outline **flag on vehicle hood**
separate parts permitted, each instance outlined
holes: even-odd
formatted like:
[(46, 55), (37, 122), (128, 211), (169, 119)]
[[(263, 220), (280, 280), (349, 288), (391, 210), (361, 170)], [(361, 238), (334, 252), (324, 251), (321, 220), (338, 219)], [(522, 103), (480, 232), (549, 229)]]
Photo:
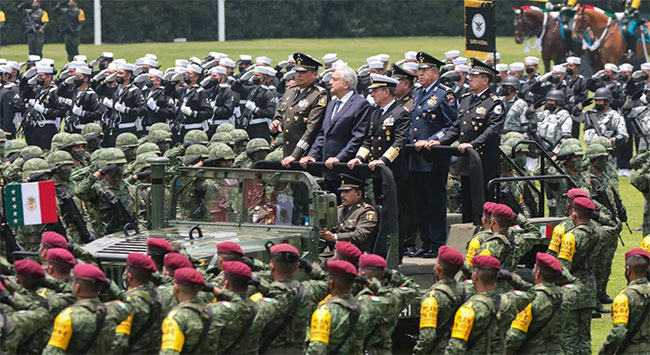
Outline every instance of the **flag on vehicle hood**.
[(39, 224), (54, 223), (58, 221), (55, 185), (54, 181), (50, 180), (30, 183), (16, 184), (10, 184), (5, 187), (5, 194), (4, 198), (7, 223), (11, 226), (32, 225)]

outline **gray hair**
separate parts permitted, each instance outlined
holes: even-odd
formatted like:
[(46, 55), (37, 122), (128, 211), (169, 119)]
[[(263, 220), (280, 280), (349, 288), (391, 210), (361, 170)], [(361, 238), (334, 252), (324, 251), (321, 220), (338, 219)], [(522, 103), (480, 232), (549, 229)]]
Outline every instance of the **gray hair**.
[(344, 82), (349, 82), (350, 84), (350, 90), (352, 90), (356, 91), (358, 81), (356, 72), (351, 68), (348, 66), (344, 66), (344, 67), (336, 69), (336, 72), (341, 72), (341, 77)]

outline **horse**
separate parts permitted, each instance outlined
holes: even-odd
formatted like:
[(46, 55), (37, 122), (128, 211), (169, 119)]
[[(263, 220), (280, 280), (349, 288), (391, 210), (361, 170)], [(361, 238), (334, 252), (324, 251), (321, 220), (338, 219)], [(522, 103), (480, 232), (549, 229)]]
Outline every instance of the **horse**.
[[(556, 65), (564, 62), (569, 50), (565, 45), (562, 32), (560, 21), (552, 17), (548, 12), (534, 6), (523, 6), (519, 8), (513, 8), (515, 15), (514, 27), (515, 25), (514, 37), (516, 44), (522, 44), (527, 38), (535, 37), (535, 43), (534, 47), (540, 48), (545, 71), (548, 72), (551, 68), (551, 59)], [(527, 42), (527, 50), (529, 45)]]
[[(598, 52), (600, 56), (602, 64), (610, 63), (619, 64), (624, 57), (627, 47), (619, 22), (615, 15), (593, 6), (587, 5), (579, 6), (574, 17), (574, 27), (572, 32), (572, 36), (574, 40), (582, 42), (593, 52)], [(645, 60), (645, 52), (649, 47), (647, 42), (638, 41), (636, 48), (635, 55), (631, 60)], [(645, 31), (645, 39), (649, 42), (648, 29), (649, 22), (642, 25), (641, 31)]]

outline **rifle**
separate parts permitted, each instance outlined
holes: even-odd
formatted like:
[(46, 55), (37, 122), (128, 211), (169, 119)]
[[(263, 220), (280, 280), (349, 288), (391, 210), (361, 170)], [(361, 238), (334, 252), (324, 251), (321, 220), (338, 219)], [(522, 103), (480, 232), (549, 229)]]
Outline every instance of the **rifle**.
[(21, 251), (25, 250), (17, 243), (15, 236), (10, 228), (7, 223), (5, 216), (2, 214), (0, 214), (0, 237), (5, 241), (7, 249), (7, 258), (9, 261), (13, 261), (13, 251)]
[(632, 118), (629, 120), (635, 133), (641, 137), (645, 141), (647, 146), (650, 147), (650, 141), (648, 137), (648, 133), (644, 130), (640, 123), (637, 121), (637, 117), (641, 116), (644, 113), (648, 110), (648, 107), (645, 107), (644, 110), (639, 113), (636, 117)]
[[(599, 202), (607, 208), (612, 214), (612, 215), (617, 216), (622, 221), (627, 224), (627, 217), (626, 212), (624, 206), (622, 207), (624, 214), (623, 216), (619, 216), (620, 211), (619, 208), (615, 209), (606, 193), (604, 188), (602, 186), (598, 186), (594, 187), (592, 182), (592, 189), (593, 193), (592, 195), (592, 199)], [(618, 236), (620, 241), (623, 246), (625, 246), (624, 242), (619, 232)], [(628, 228), (631, 234), (632, 232), (630, 228), (628, 224)], [(625, 222), (621, 219), (625, 218)]]
[[(591, 127), (588, 128), (594, 128), (598, 136), (604, 136), (598, 125), (596, 124), (595, 123), (591, 115), (591, 112), (586, 112), (586, 115), (587, 121)], [(588, 129), (586, 126), (584, 130)]]
[(86, 244), (91, 242), (94, 240), (94, 236), (90, 233), (87, 227), (86, 223), (83, 219), (79, 210), (74, 200), (72, 195), (68, 194), (61, 193), (57, 193), (57, 197), (60, 202), (59, 206), (62, 212), (62, 218), (66, 223), (74, 225), (80, 233), (81, 240)]
[(107, 234), (113, 233), (124, 230), (130, 226), (132, 226), (136, 233), (139, 233), (139, 229), (137, 223), (133, 217), (124, 206), (118, 196), (115, 195), (100, 184), (98, 184), (103, 192), (102, 196), (109, 205), (106, 209), (111, 211), (111, 218), (109, 222), (105, 227)]
[[(235, 124), (236, 128), (246, 129), (249, 123), (252, 118), (253, 112), (247, 108), (245, 108), (241, 115), (237, 118)], [(257, 95), (260, 91), (261, 83), (252, 89), (247, 101), (252, 101), (254, 102)]]
[(30, 10), (28, 10), (26, 15), (27, 17), (29, 27), (25, 32), (25, 34), (34, 33), (35, 33), (39, 32), (31, 16), (32, 11)]

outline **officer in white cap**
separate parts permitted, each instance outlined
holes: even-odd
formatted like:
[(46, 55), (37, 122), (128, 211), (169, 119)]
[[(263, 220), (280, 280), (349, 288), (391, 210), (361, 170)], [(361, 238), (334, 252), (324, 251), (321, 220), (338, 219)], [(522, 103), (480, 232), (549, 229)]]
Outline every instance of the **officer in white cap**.
[(260, 57), (256, 57), (255, 61), (257, 66), (270, 66), (272, 62), (272, 61), (269, 57), (263, 56), (258, 56)]
[(144, 84), (143, 92), (143, 98), (146, 103), (145, 130), (148, 131), (152, 124), (159, 122), (169, 122), (173, 120), (176, 113), (175, 110), (174, 100), (166, 94), (163, 84), (164, 75), (159, 69), (148, 69), (147, 79)]
[(180, 108), (176, 118), (174, 127), (172, 129), (174, 134), (172, 144), (174, 144), (182, 141), (186, 133), (191, 130), (199, 130), (208, 131), (208, 121), (212, 115), (212, 110), (207, 93), (199, 84), (201, 77), (202, 69), (199, 65), (191, 63), (187, 65), (183, 79), (186, 86), (176, 89), (173, 93), (180, 102)]
[(99, 97), (89, 85), (89, 81), (93, 70), (87, 65), (76, 68), (72, 85), (75, 90), (75, 94), (72, 99), (73, 103), (69, 111), (69, 115), (66, 121), (66, 131), (72, 133), (80, 133), (88, 123), (100, 123), (101, 117), (101, 110)]
[(324, 69), (328, 69), (332, 68), (332, 64), (338, 60), (337, 55), (336, 53), (328, 53), (323, 56)]
[(208, 96), (213, 110), (213, 115), (210, 121), (210, 128), (208, 132), (208, 136), (215, 132), (218, 126), (225, 123), (235, 123), (235, 109), (238, 117), (240, 111), (239, 107), (240, 95), (231, 90), (231, 86), (228, 82), (228, 72), (226, 67), (220, 65), (212, 68), (210, 72), (211, 78), (208, 85), (205, 87), (208, 92)]
[[(96, 60), (91, 62), (91, 67), (98, 66), (98, 71), (100, 71), (108, 68), (109, 64), (114, 61), (114, 54), (111, 52), (102, 52), (98, 58)], [(93, 73), (93, 75), (95, 74), (97, 73)]]
[(523, 85), (522, 83), (521, 93), (527, 102), (537, 102), (540, 100), (544, 99), (544, 95), (541, 95), (530, 92), (531, 87), (536, 83), (539, 76), (537, 72), (539, 62), (539, 58), (532, 56), (524, 57), (525, 73), (522, 79), (524, 80)]
[(454, 66), (454, 71), (458, 74), (460, 78), (454, 86), (454, 93), (456, 97), (460, 97), (466, 93), (470, 91), (469, 86), (467, 81), (467, 77), (469, 72), (469, 67), (464, 64), (459, 64)]
[[(5, 132), (8, 140), (15, 136), (16, 128), (14, 121), (17, 115), (21, 115), (20, 108), (13, 103), (20, 98), (20, 94), (19, 85), (11, 79), (15, 70), (10, 66), (10, 62), (7, 63), (9, 64), (1, 66), (3, 70), (2, 79), (0, 86), (0, 126)], [(16, 62), (12, 62), (17, 65), (20, 70), (20, 67)]]
[(499, 63), (498, 65), (497, 63), (495, 68), (497, 72), (496, 82), (498, 87), (500, 87), (503, 80), (504, 79), (508, 76), (508, 65), (503, 63)]
[(486, 63), (493, 66), (497, 64), (499, 64), (501, 56), (499, 52), (496, 52), (496, 60), (494, 59), (495, 55), (495, 54), (491, 52), (487, 54), (487, 58)]
[(243, 73), (245, 73), (248, 68), (253, 64), (251, 55), (245, 54), (241, 54), (239, 58), (236, 63), (238, 68), (238, 74), (234, 76), (234, 77), (238, 79)]
[(593, 75), (591, 79), (587, 83), (587, 88), (591, 91), (595, 92), (598, 88), (605, 87), (609, 90), (612, 96), (612, 100), (610, 103), (610, 108), (614, 110), (619, 110), (624, 104), (626, 100), (626, 96), (622, 86), (616, 79), (620, 71), (619, 67), (612, 63), (606, 63), (603, 70)]
[[(588, 94), (587, 85), (587, 81), (580, 73), (581, 60), (579, 57), (571, 56), (567, 58), (566, 72), (567, 92), (565, 107), (570, 112), (572, 111), (573, 107), (587, 99)], [(572, 137), (579, 138), (580, 130), (580, 122), (574, 121), (572, 128)]]
[(460, 56), (460, 51), (456, 50), (450, 50), (444, 53), (446, 59), (446, 63), (449, 64), (453, 64), (453, 60)]
[(250, 139), (257, 138), (263, 138), (270, 142), (270, 134), (269, 125), (275, 112), (277, 100), (277, 92), (275, 88), (272, 84), (277, 73), (274, 69), (266, 66), (256, 66), (249, 83), (243, 83), (237, 82), (232, 85), (232, 89), (240, 94), (240, 102), (245, 100), (244, 104), (240, 108), (242, 113), (241, 118), (242, 125), (246, 127)]
[(415, 51), (409, 51), (404, 53), (404, 62), (418, 63), (417, 62), (417, 52)]
[(65, 108), (63, 104), (59, 102), (57, 94), (57, 88), (52, 81), (53, 77), (53, 67), (49, 65), (44, 66), (37, 66), (37, 76), (35, 98), (28, 101), (28, 107), (27, 119), (23, 122), (23, 126), (26, 140), (29, 145), (37, 145), (43, 149), (50, 149), (51, 138), (59, 131)]

